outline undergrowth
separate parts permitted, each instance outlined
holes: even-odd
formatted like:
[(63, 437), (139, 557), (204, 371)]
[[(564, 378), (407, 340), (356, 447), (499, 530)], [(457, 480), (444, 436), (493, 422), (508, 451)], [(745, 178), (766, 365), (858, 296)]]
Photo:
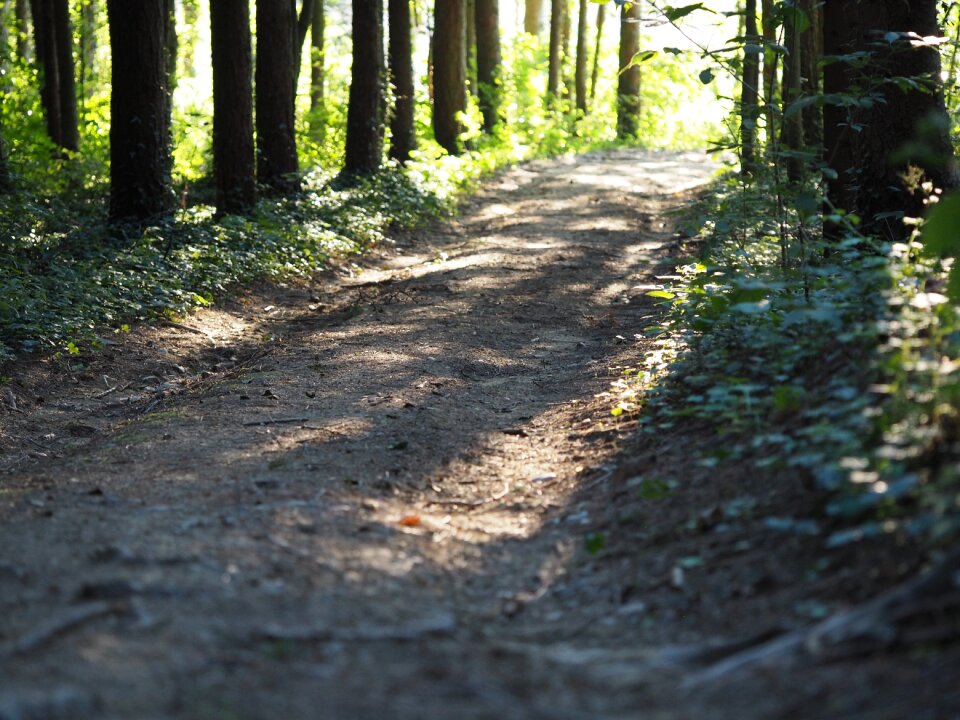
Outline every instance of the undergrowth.
[(955, 538), (960, 530), (960, 427), (958, 415), (960, 396), (960, 312), (944, 293), (948, 264), (924, 254), (916, 232), (911, 243), (886, 245), (859, 235), (851, 224), (842, 240), (823, 242), (817, 224), (817, 204), (801, 194), (779, 219), (770, 199), (776, 196), (772, 177), (745, 184), (739, 176), (730, 173), (711, 188), (694, 212), (689, 230), (705, 240), (702, 256), (678, 269), (677, 280), (649, 293), (668, 306), (664, 321), (644, 332), (657, 340), (639, 367), (626, 369), (614, 389), (618, 404), (613, 414), (636, 413), (648, 432), (656, 432), (691, 417), (718, 432), (723, 444), (699, 460), (705, 466), (733, 463), (787, 473), (823, 489), (824, 509), (816, 518), (766, 518), (771, 529), (824, 535), (827, 546), (838, 546), (873, 536), (901, 533), (937, 542)]

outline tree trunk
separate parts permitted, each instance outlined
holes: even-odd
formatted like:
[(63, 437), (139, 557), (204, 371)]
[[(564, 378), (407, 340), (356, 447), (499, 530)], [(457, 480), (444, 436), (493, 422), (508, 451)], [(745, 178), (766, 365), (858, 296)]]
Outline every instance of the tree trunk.
[(468, 92), (473, 96), (477, 96), (478, 92), (477, 88), (476, 65), (476, 4), (475, 0), (465, 0), (465, 8), (464, 6), (465, 20), (466, 64), (467, 74), (466, 79)]
[[(907, 32), (924, 37), (939, 35), (936, 1), (866, 0), (856, 3), (828, 0), (824, 7), (824, 52), (827, 56), (870, 51), (870, 63), (860, 66), (835, 61), (824, 68), (824, 91), (828, 96), (873, 93), (880, 100), (867, 107), (845, 107), (838, 104), (827, 104), (824, 112), (825, 160), (838, 176), (828, 179), (827, 190), (828, 204), (861, 217), (860, 231), (898, 240), (909, 235), (908, 228), (890, 213), (902, 213), (911, 218), (923, 214), (925, 193), (918, 187), (918, 180), (929, 179), (935, 187), (947, 189), (956, 185), (956, 175), (943, 98), (939, 54), (936, 47), (912, 47)], [(904, 88), (888, 81), (892, 77), (922, 78), (931, 87), (928, 92)], [(824, 230), (828, 237), (840, 237), (842, 229), (829, 223)], [(889, 33), (900, 33), (900, 37), (891, 41)]]
[(173, 198), (169, 177), (170, 159), (166, 34), (168, 26), (166, 0), (107, 0), (112, 57), (111, 126), (110, 130), (111, 168), (110, 222), (134, 221), (140, 223), (156, 219), (170, 211)]
[(295, 22), (293, 3), (286, 0), (257, 0), (256, 20), (257, 24), (256, 93), (257, 167), (258, 181), (276, 194), (288, 194), (299, 191), (298, 163), (294, 121), (294, 83), (293, 79)]
[(83, 0), (80, 15), (81, 23), (79, 35), (80, 46), (79, 51), (80, 64), (81, 102), (86, 98), (87, 93), (85, 88), (88, 81), (95, 82), (96, 35), (96, 28), (97, 8), (95, 0)]
[(325, 28), (326, 20), (324, 0), (314, 0), (314, 7), (313, 20), (311, 24), (311, 66), (310, 121), (312, 134), (321, 141), (325, 138), (326, 130), (325, 103)]
[(401, 164), (406, 163), (416, 146), (416, 138), (414, 122), (414, 80), (412, 56), (412, 21), (410, 0), (389, 0), (389, 73), (393, 89), (394, 105), (391, 121), (391, 139), (390, 156)]
[(579, 0), (578, 25), (576, 58), (575, 81), (576, 109), (584, 115), (587, 113), (588, 103), (587, 91), (588, 43), (587, 25), (589, 0)]
[(773, 0), (761, 0), (762, 31), (764, 51), (763, 55), (762, 88), (762, 103), (765, 110), (766, 120), (765, 134), (767, 145), (767, 153), (772, 152), (775, 146), (774, 138), (777, 132), (776, 123), (777, 83), (777, 65), (779, 61), (779, 54), (775, 47), (777, 45), (775, 9)]
[[(168, 93), (172, 96), (177, 84), (178, 80), (179, 39), (176, 29), (177, 25), (176, 10), (176, 4), (175, 0), (166, 0), (166, 49), (168, 80)], [(172, 102), (170, 108), (172, 112)]]
[(5, 194), (11, 192), (13, 185), (8, 165), (6, 147), (3, 137), (2, 127), (0, 127), (0, 194)]
[(466, 75), (464, 0), (436, 0), (435, 10), (434, 49), (434, 100), (433, 127), (436, 141), (451, 154), (460, 154), (459, 136), (463, 129), (457, 114), (464, 112), (467, 108), (465, 83)]
[[(821, 89), (820, 76), (820, 60), (823, 55), (823, 22), (822, 3), (818, 0), (801, 0), (801, 7), (809, 19), (809, 26), (800, 36), (801, 70), (801, 93), (807, 97), (818, 97)], [(814, 105), (803, 109), (803, 131), (805, 143), (809, 149), (816, 150), (820, 148), (823, 140), (822, 111)]]
[(640, 93), (641, 73), (639, 65), (629, 65), (639, 51), (641, 10), (640, 2), (634, 2), (629, 9), (622, 10), (619, 52), (619, 63), (620, 73), (618, 83), (617, 108), (617, 137), (623, 139), (635, 137), (638, 130), (640, 107)]
[(30, 60), (29, 34), (28, 33), (29, 26), (30, 6), (27, 0), (15, 0), (15, 13), (17, 33), (16, 42), (16, 49), (18, 57), (26, 61)]
[(798, 112), (788, 113), (789, 108), (800, 99), (802, 82), (801, 77), (802, 70), (800, 32), (799, 4), (795, 12), (785, 8), (783, 29), (785, 53), (783, 59), (783, 75), (781, 83), (782, 105), (781, 151), (786, 151), (785, 162), (789, 183), (796, 185), (802, 181), (804, 170), (803, 158), (799, 156), (804, 150), (803, 114)]
[(57, 72), (61, 127), (61, 147), (76, 152), (79, 148), (79, 126), (74, 59), (73, 54), (73, 37), (68, 0), (53, 0), (53, 20), (56, 51)]
[(562, 40), (563, 4), (566, 0), (551, 0), (548, 73), (547, 94), (548, 104), (552, 104), (559, 94), (559, 89), (561, 69), (561, 46)]
[(41, 103), (44, 109), (47, 131), (50, 138), (57, 147), (64, 148), (62, 134), (62, 116), (60, 104), (59, 75), (59, 65), (56, 54), (57, 46), (55, 39), (55, 25), (53, 19), (52, 0), (31, 0), (31, 8), (33, 20), (34, 39), (41, 86)]
[(596, 24), (596, 35), (591, 76), (591, 80), (589, 100), (591, 104), (595, 99), (598, 80), (600, 63), (599, 63), (605, 17), (605, 5), (599, 5), (597, 9)]
[(214, 111), (213, 134), (214, 173), (216, 184), (216, 204), (218, 214), (247, 214), (256, 203), (255, 155), (253, 131), (253, 99), (251, 36), (249, 4), (247, 0), (211, 0), (210, 5)]
[(524, 28), (525, 32), (538, 37), (542, 29), (541, 20), (543, 4), (543, 0), (525, 0), (525, 5)]
[(499, 0), (476, 0), (477, 65), (479, 104), (483, 119), (483, 130), (489, 134), (499, 122), (499, 110), (500, 92), (498, 87), (501, 61), (501, 52), (499, 22)]
[(762, 39), (758, 33), (757, 22), (757, 0), (745, 0), (745, 44), (743, 64), (743, 75), (741, 89), (741, 168), (744, 175), (754, 171), (756, 166), (756, 131), (759, 114), (758, 85), (760, 80), (759, 72), (761, 45)]
[(293, 75), (294, 93), (298, 85), (301, 69), (304, 45), (313, 23), (313, 17), (316, 10), (317, 0), (303, 0), (299, 16), (297, 20), (295, 37)]
[(575, 95), (574, 86), (574, 79), (570, 72), (573, 68), (571, 48), (572, 25), (569, 0), (563, 0), (561, 7), (561, 53), (560, 66), (561, 82), (563, 86), (563, 98), (568, 99)]
[(383, 0), (353, 0), (353, 59), (347, 123), (346, 151), (344, 172), (349, 175), (374, 173), (381, 165), (383, 146), (384, 64), (383, 41)]

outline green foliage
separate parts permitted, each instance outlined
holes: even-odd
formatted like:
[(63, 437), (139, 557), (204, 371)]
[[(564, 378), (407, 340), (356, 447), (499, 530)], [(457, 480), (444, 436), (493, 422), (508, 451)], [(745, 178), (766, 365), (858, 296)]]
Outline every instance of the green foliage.
[(332, 190), (320, 174), (308, 178), (309, 190), (296, 200), (262, 202), (254, 219), (227, 217), (215, 222), (211, 207), (195, 207), (164, 223), (131, 236), (118, 235), (104, 224), (103, 214), (89, 215), (55, 202), (37, 203), (24, 194), (0, 198), (0, 356), (45, 348), (75, 352), (81, 347), (102, 343), (106, 333), (121, 331), (129, 321), (183, 312), (210, 303), (236, 283), (259, 277), (308, 275), (322, 267), (331, 257), (363, 250), (384, 242), (389, 229), (414, 225), (439, 214), (444, 207), (433, 193), (393, 168), (359, 186), (343, 190)]
[[(778, 218), (770, 199), (776, 194), (768, 177), (746, 186), (738, 176), (728, 175), (704, 198), (690, 222), (708, 243), (700, 261), (677, 268), (680, 280), (650, 294), (669, 308), (664, 323), (645, 329), (657, 341), (640, 368), (629, 368), (613, 388), (621, 408), (646, 410), (638, 419), (653, 433), (687, 417), (710, 425), (724, 443), (700, 460), (706, 467), (729, 461), (791, 473), (814, 482), (827, 494), (827, 545), (840, 545), (878, 534), (907, 531), (937, 540), (960, 533), (960, 371), (960, 312), (940, 291), (947, 287), (947, 264), (923, 254), (918, 243), (884, 246), (854, 234), (828, 246), (812, 240), (818, 230), (809, 216), (810, 199), (803, 193), (792, 199), (794, 210)], [(820, 525), (790, 520), (791, 531), (810, 533)], [(930, 221), (936, 231), (941, 221), (936, 214)]]

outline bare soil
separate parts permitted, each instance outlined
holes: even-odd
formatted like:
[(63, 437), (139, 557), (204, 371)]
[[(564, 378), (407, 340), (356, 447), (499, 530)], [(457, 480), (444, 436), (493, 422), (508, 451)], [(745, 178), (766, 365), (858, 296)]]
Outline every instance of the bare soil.
[[(763, 518), (816, 513), (820, 500), (800, 478), (743, 467), (705, 468), (697, 459), (720, 440), (683, 423), (648, 435), (610, 414), (609, 383), (653, 346), (641, 331), (658, 321), (659, 310), (644, 293), (693, 249), (676, 230), (675, 215), (715, 169), (700, 155), (620, 151), (525, 164), (489, 181), (453, 221), (401, 237), (357, 266), (342, 266), (303, 284), (272, 284), (243, 290), (223, 305), (156, 328), (138, 327), (99, 353), (19, 362), (6, 368), (0, 431), (0, 718), (250, 719), (254, 718), (409, 719), (955, 718), (960, 716), (960, 654), (935, 631), (909, 643), (880, 641), (870, 631), (824, 648), (811, 644), (711, 675), (724, 662), (855, 606), (917, 575), (925, 562), (919, 550), (896, 538), (826, 551), (821, 537), (778, 533)], [(643, 492), (647, 480), (667, 493)]]

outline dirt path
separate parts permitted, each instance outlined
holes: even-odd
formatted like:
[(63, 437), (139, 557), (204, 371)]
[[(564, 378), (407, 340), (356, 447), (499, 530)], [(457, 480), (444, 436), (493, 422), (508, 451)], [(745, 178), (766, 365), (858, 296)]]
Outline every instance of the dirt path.
[[(765, 677), (746, 676), (717, 703), (717, 687), (681, 690), (680, 658), (709, 639), (748, 636), (805, 620), (798, 601), (854, 602), (913, 568), (886, 568), (862, 586), (802, 589), (819, 557), (811, 541), (756, 532), (745, 509), (804, 502), (796, 487), (763, 487), (753, 477), (715, 478), (695, 464), (698, 436), (688, 433), (639, 442), (601, 398), (619, 366), (636, 362), (648, 341), (634, 338), (657, 314), (643, 292), (680, 251), (666, 214), (713, 171), (701, 156), (616, 152), (522, 166), (485, 187), (455, 223), (407, 238), (358, 275), (321, 277), (313, 287), (264, 287), (173, 327), (140, 330), (99, 355), (22, 366), (7, 386), (18, 409), (2, 416), (5, 453), (0, 493), (0, 718), (263, 718), (610, 719), (707, 717), (813, 717), (788, 713), (828, 698), (842, 711), (893, 702), (881, 692), (888, 664), (865, 664), (839, 688), (825, 669), (770, 693)], [(637, 496), (636, 481), (643, 475), (685, 482), (683, 498), (660, 503)], [(709, 525), (716, 514), (736, 532), (726, 535), (689, 531), (691, 517)]]

